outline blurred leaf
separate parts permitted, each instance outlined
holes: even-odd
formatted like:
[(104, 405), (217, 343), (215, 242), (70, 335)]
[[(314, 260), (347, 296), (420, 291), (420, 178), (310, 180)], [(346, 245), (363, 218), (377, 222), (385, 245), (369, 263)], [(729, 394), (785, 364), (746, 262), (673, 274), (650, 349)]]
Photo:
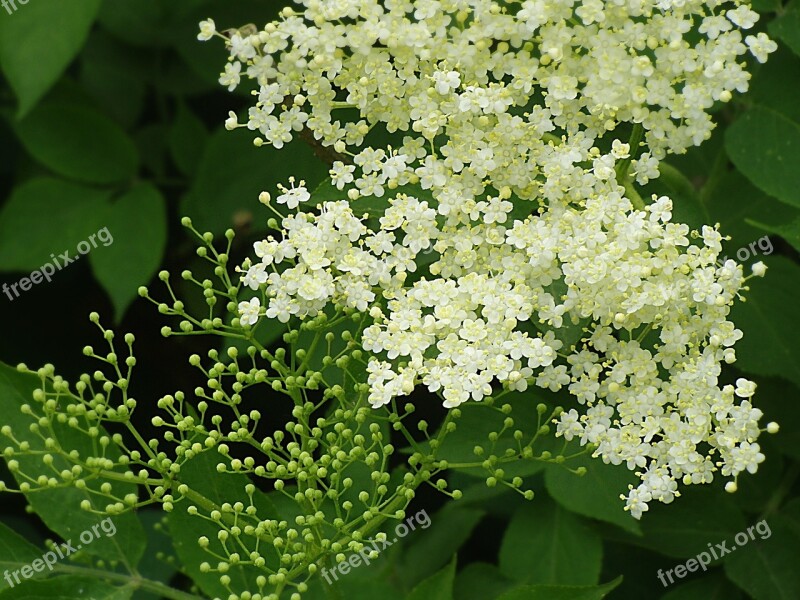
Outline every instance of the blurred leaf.
[(478, 563), (471, 563), (461, 570), (456, 577), (455, 586), (454, 600), (494, 600), (517, 584), (503, 575), (495, 565), (480, 562)]
[(649, 548), (666, 556), (677, 558), (691, 558), (708, 549), (708, 545), (732, 539), (734, 535), (745, 527), (745, 521), (741, 512), (730, 497), (722, 492), (721, 486), (711, 489), (693, 486), (682, 490), (681, 496), (668, 505), (652, 502), (649, 511), (642, 516), (641, 525), (644, 534), (644, 538), (631, 538), (632, 543)]
[(775, 53), (771, 54), (767, 63), (759, 65), (754, 70), (749, 92), (741, 100), (749, 106), (752, 105), (768, 107), (800, 124), (800, 105), (797, 101), (797, 97), (800, 92), (800, 58), (788, 49), (780, 45)]
[[(31, 544), (9, 528), (0, 523), (0, 571), (13, 571), (31, 563), (33, 560), (41, 558), (43, 553), (41, 549)], [(0, 590), (10, 587), (7, 579), (0, 578)], [(46, 576), (49, 572), (42, 572), (42, 576)]]
[(763, 236), (763, 231), (749, 222), (753, 217), (764, 223), (768, 223), (777, 227), (800, 215), (797, 209), (776, 201), (754, 186), (739, 171), (730, 171), (722, 176), (708, 195), (706, 204), (710, 215), (709, 223), (721, 223), (720, 231), (723, 235), (730, 236), (731, 240), (723, 243), (723, 254), (735, 258), (737, 251)]
[(769, 537), (760, 540), (760, 533), (753, 532), (756, 537), (727, 556), (724, 563), (725, 572), (729, 579), (746, 592), (755, 600), (796, 600), (800, 595), (800, 534), (791, 521), (779, 514), (769, 518)]
[(138, 287), (147, 284), (161, 263), (167, 240), (166, 203), (159, 190), (147, 183), (133, 188), (105, 211), (104, 220), (105, 239), (99, 240), (104, 247), (99, 247), (89, 254), (89, 259), (95, 276), (111, 297), (115, 313), (115, 319), (118, 323), (126, 309), (137, 296)]
[(744, 333), (744, 337), (736, 344), (737, 367), (749, 373), (761, 375), (786, 377), (796, 384), (800, 384), (800, 371), (797, 367), (797, 359), (800, 355), (800, 321), (794, 318), (782, 318), (787, 308), (795, 305), (800, 292), (800, 267), (783, 257), (773, 256), (766, 261), (769, 268), (764, 280), (756, 279), (749, 283), (750, 291), (746, 293), (746, 302), (737, 302), (731, 310), (731, 319)]
[(771, 35), (778, 38), (790, 48), (798, 55), (800, 55), (800, 5), (796, 2), (794, 2), (774, 20), (770, 22), (768, 28)]
[(82, 85), (105, 112), (125, 128), (130, 128), (135, 124), (144, 107), (146, 66), (142, 54), (123, 44), (104, 32), (96, 31), (91, 36), (80, 57), (80, 81)]
[(761, 13), (776, 12), (781, 6), (781, 0), (752, 0), (751, 2), (753, 9)]
[[(764, 412), (764, 422), (776, 421), (782, 426), (779, 432), (771, 437), (773, 446), (779, 449), (786, 455), (800, 461), (800, 428), (790, 425), (797, 421), (798, 415), (798, 404), (794, 399), (800, 397), (800, 390), (793, 384), (784, 379), (776, 378), (758, 378), (758, 387), (754, 398), (756, 406)], [(765, 492), (771, 493), (773, 489), (769, 489)]]
[(621, 532), (623, 536), (632, 537), (620, 530), (604, 523), (596, 523), (593, 528), (603, 539), (603, 569), (601, 573), (601, 580), (624, 574), (624, 580), (612, 596), (623, 598), (656, 598), (663, 588), (657, 578), (658, 569), (664, 567), (672, 567), (675, 561), (671, 559), (665, 559), (662, 555), (645, 548), (616, 540)]
[(23, 117), (46, 93), (60, 77), (78, 53), (84, 43), (101, 4), (101, 0), (37, 0), (24, 5), (18, 3), (16, 11), (11, 15), (4, 14), (0, 22), (0, 66), (19, 100), (18, 117)]
[(497, 600), (601, 600), (622, 583), (622, 576), (610, 582), (597, 586), (570, 586), (548, 585), (530, 585), (514, 589), (500, 596)]
[[(340, 582), (339, 588), (342, 598), (348, 600), (402, 600), (403, 596), (401, 592), (394, 587), (387, 581), (357, 581), (343, 578)], [(324, 600), (328, 600), (328, 596), (322, 596)], [(305, 594), (302, 598), (305, 600)]]
[(568, 466), (572, 469), (582, 466), (588, 470), (584, 476), (578, 476), (559, 465), (549, 466), (545, 472), (545, 481), (548, 493), (566, 509), (579, 514), (613, 523), (634, 534), (641, 535), (641, 528), (638, 521), (632, 518), (629, 513), (623, 510), (624, 502), (618, 497), (627, 490), (629, 484), (634, 484), (637, 480), (635, 474), (623, 465), (616, 466), (604, 463), (601, 459), (584, 455), (570, 461)]
[(101, 184), (111, 184), (129, 179), (135, 175), (139, 160), (137, 150), (121, 128), (102, 113), (86, 107), (61, 102), (48, 102), (40, 105), (15, 126), (15, 130), (23, 145), (31, 156), (58, 174), (82, 182)]
[[(201, 77), (193, 71), (180, 54), (170, 47), (158, 51), (156, 65), (152, 71), (149, 79), (152, 86), (162, 94), (175, 95), (180, 97), (218, 91), (221, 86), (216, 82), (210, 82)], [(247, 85), (242, 85), (243, 94), (248, 89)]]
[(453, 600), (453, 590), (456, 568), (456, 561), (454, 557), (448, 566), (426, 579), (416, 586), (406, 598), (406, 600)]
[(797, 250), (800, 251), (800, 217), (780, 225), (774, 225), (748, 219), (747, 223), (752, 226), (780, 236), (790, 244)]
[[(166, 529), (167, 516), (160, 508), (155, 510), (139, 510), (138, 516), (144, 527), (147, 537), (147, 543), (146, 550), (137, 570), (143, 578), (168, 585), (170, 580), (177, 572), (178, 563), (170, 563), (159, 557), (160, 552), (174, 557), (174, 553), (170, 552), (171, 540)], [(133, 600), (159, 600), (162, 596), (156, 593), (138, 589), (133, 596)]]
[(142, 164), (152, 177), (158, 179), (167, 178), (168, 162), (168, 149), (167, 145), (169, 125), (161, 122), (148, 124), (134, 133), (133, 140), (142, 158)]
[(81, 256), (76, 252), (76, 245), (97, 231), (110, 196), (110, 192), (86, 187), (73, 183), (48, 177), (42, 177), (27, 182), (15, 189), (0, 213), (0, 270), (32, 271), (48, 263), (55, 264), (51, 255), (61, 264), (60, 254), (68, 249), (70, 258), (77, 259)]
[(176, 165), (183, 174), (190, 176), (194, 175), (202, 156), (205, 145), (209, 137), (208, 132), (200, 119), (185, 105), (182, 101), (178, 106), (177, 113), (169, 134), (169, 145), (172, 157)]
[(0, 600), (74, 600), (78, 598), (90, 600), (128, 600), (133, 592), (133, 587), (115, 587), (95, 577), (68, 575), (40, 581), (26, 581), (21, 584), (0, 593)]
[(677, 586), (671, 589), (661, 597), (661, 600), (739, 600), (741, 597), (739, 590), (720, 574), (713, 574)]
[(221, 129), (212, 135), (204, 150), (197, 173), (190, 190), (182, 200), (181, 213), (190, 216), (198, 230), (221, 233), (230, 228), (255, 220), (257, 230), (264, 231), (266, 223), (274, 214), (259, 203), (258, 196), (263, 191), (275, 192), (278, 183), (288, 184), (289, 176), (295, 176), (298, 180), (305, 180), (308, 190), (313, 189), (327, 174), (327, 169), (314, 155), (311, 149), (300, 140), (296, 140), (280, 151), (266, 146), (259, 148), (253, 146), (253, 133), (247, 130), (228, 131)]
[(754, 183), (763, 190), (781, 201), (800, 208), (800, 171), (796, 167), (796, 158), (800, 153), (800, 125), (772, 109), (757, 105), (749, 110), (729, 127), (726, 133), (726, 149), (734, 164)]
[[(99, 491), (102, 484), (109, 483), (113, 486), (111, 493), (119, 497), (138, 492), (137, 484), (107, 480), (99, 474), (91, 479), (86, 472), (86, 489), (71, 486), (44, 489), (24, 494), (33, 510), (51, 530), (66, 540), (73, 540), (75, 547), (90, 555), (118, 561), (129, 569), (135, 568), (143, 554), (146, 542), (142, 527), (135, 514), (129, 512), (105, 518), (79, 508), (82, 500), (89, 500), (95, 508), (106, 505), (98, 505), (98, 497), (108, 497)], [(41, 382), (37, 376), (20, 372), (0, 362), (0, 414), (4, 414), (4, 425), (10, 426), (17, 440), (28, 442), (31, 451), (45, 452), (44, 431), (31, 432), (30, 425), (35, 418), (20, 411), (21, 405), (31, 403), (34, 390), (41, 387)], [(58, 447), (74, 450), (84, 457), (95, 456), (95, 440), (82, 431), (54, 421), (46, 431), (48, 437), (55, 439)], [(74, 464), (54, 452), (52, 466), (45, 466), (39, 455), (14, 455), (20, 466), (20, 479), (27, 481), (22, 474), (35, 478), (41, 474), (50, 477), (55, 473), (71, 468)], [(98, 527), (107, 519), (114, 525), (114, 534), (98, 535), (89, 543), (79, 544), (80, 534)], [(104, 456), (111, 460), (119, 459), (120, 451), (113, 443), (104, 449)], [(101, 427), (99, 435), (108, 435)]]
[(417, 532), (405, 551), (398, 569), (402, 574), (404, 584), (411, 586), (435, 572), (450, 561), (467, 539), (485, 513), (479, 510), (459, 507), (458, 505), (447, 505), (431, 517), (429, 527), (423, 530), (417, 527)]
[(138, 46), (166, 45), (170, 39), (167, 20), (167, 3), (160, 0), (138, 0), (134, 3), (123, 0), (106, 0), (101, 8), (98, 20), (101, 26), (119, 38), (130, 44)]
[(538, 499), (533, 503), (524, 505), (513, 516), (504, 536), (499, 555), (499, 566), (502, 573), (508, 577), (524, 583), (561, 584), (575, 585), (594, 584), (599, 580), (602, 560), (602, 543), (600, 538), (582, 523), (580, 519), (553, 502)]

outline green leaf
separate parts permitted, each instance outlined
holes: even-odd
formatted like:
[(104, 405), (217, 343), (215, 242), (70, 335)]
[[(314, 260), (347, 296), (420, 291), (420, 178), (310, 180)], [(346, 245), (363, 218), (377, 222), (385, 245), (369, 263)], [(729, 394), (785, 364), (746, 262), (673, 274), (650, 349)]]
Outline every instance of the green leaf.
[(533, 585), (517, 588), (506, 593), (499, 597), (498, 600), (601, 600), (622, 583), (622, 576), (610, 582), (597, 586), (569, 586), (547, 585)]
[(783, 202), (800, 208), (800, 171), (796, 167), (796, 160), (800, 152), (800, 125), (772, 109), (757, 105), (748, 111), (729, 127), (726, 133), (726, 149), (731, 159), (740, 171), (761, 189)]
[(796, 250), (800, 251), (800, 217), (780, 225), (769, 224), (749, 219), (746, 222), (753, 227), (759, 228), (764, 231), (778, 235), (792, 245)]
[(564, 508), (581, 515), (598, 519), (615, 524), (636, 535), (641, 535), (641, 528), (638, 522), (623, 510), (624, 503), (619, 496), (627, 490), (629, 484), (634, 484), (637, 480), (635, 474), (623, 465), (616, 466), (604, 463), (601, 459), (595, 459), (585, 455), (569, 461), (570, 470), (582, 466), (588, 470), (584, 476), (578, 476), (559, 465), (548, 467), (545, 472), (545, 483), (549, 494)]
[(168, 163), (168, 146), (169, 125), (161, 122), (149, 124), (135, 132), (132, 138), (142, 158), (142, 167), (148, 171), (155, 179), (162, 179), (167, 177)]
[(598, 583), (602, 560), (602, 543), (600, 538), (582, 523), (580, 519), (554, 503), (537, 498), (535, 502), (524, 505), (514, 514), (503, 538), (499, 556), (499, 566), (502, 573), (508, 577), (524, 583), (581, 585)]
[(401, 564), (397, 567), (402, 573), (403, 582), (410, 586), (434, 573), (447, 563), (469, 537), (485, 513), (479, 510), (447, 505), (430, 518), (429, 528), (417, 532), (405, 551)]
[(111, 193), (48, 177), (43, 177), (28, 181), (14, 190), (0, 213), (0, 270), (33, 271), (50, 262), (56, 272), (65, 266), (59, 255), (68, 250), (70, 259), (80, 259), (76, 245), (96, 232), (100, 226), (101, 216), (106, 209)]
[[(514, 394), (491, 405), (484, 402), (470, 402), (460, 406), (461, 416), (457, 421), (457, 429), (446, 436), (437, 453), (437, 458), (445, 460), (452, 464), (471, 463), (480, 463), (482, 459), (474, 454), (475, 445), (483, 445), (487, 452), (502, 457), (508, 448), (519, 452), (519, 442), (512, 437), (514, 429), (520, 429), (524, 435), (524, 443), (530, 440), (537, 431), (541, 419), (536, 410), (536, 400), (532, 395)], [(545, 462), (534, 460), (515, 460), (502, 464), (506, 477), (531, 475), (545, 468)], [(537, 440), (533, 447), (536, 456), (544, 450), (554, 450), (555, 436), (548, 436)], [(504, 429), (503, 422), (509, 416), (515, 420), (515, 426), (511, 431), (507, 428), (494, 445), (487, 441), (489, 434), (493, 432), (499, 432)], [(487, 470), (481, 466), (459, 467), (459, 472), (481, 478), (487, 477)], [(513, 409), (509, 415), (502, 412), (501, 407), (508, 403)]]
[(89, 258), (95, 276), (110, 296), (115, 310), (115, 321), (119, 321), (127, 308), (136, 297), (138, 287), (147, 284), (160, 265), (167, 242), (166, 203), (160, 192), (148, 183), (135, 187), (107, 209), (104, 222), (105, 234), (100, 241), (102, 245), (90, 253)]
[(761, 13), (775, 12), (781, 8), (781, 0), (752, 0), (751, 4), (752, 4), (753, 9)]
[(0, 600), (74, 600), (78, 598), (92, 600), (128, 600), (135, 589), (131, 586), (125, 587), (115, 587), (95, 577), (69, 575), (40, 581), (30, 580), (15, 586), (0, 593)]
[(252, 146), (253, 133), (246, 130), (227, 131), (223, 129), (213, 134), (206, 145), (192, 187), (182, 201), (181, 212), (191, 217), (199, 230), (220, 233), (231, 227), (242, 228), (255, 221), (257, 230), (264, 231), (267, 220), (275, 215), (259, 203), (258, 196), (263, 191), (269, 191), (274, 197), (278, 183), (288, 184), (288, 178), (293, 175), (299, 180), (305, 180), (307, 188), (311, 191), (327, 174), (327, 169), (314, 155), (311, 149), (300, 140), (296, 140), (280, 151), (266, 146), (259, 148)]
[(104, 2), (98, 19), (101, 26), (121, 39), (130, 44), (138, 46), (152, 46), (166, 45), (169, 40), (167, 21), (167, 4), (158, 0), (137, 0), (136, 4), (123, 1), (110, 1)]
[(505, 577), (495, 565), (480, 562), (478, 563), (471, 563), (460, 571), (455, 581), (454, 591), (454, 600), (493, 600), (515, 586), (515, 582)]
[(800, 6), (795, 2), (779, 16), (769, 23), (768, 29), (771, 35), (778, 38), (788, 46), (795, 54), (800, 55)]
[[(723, 235), (732, 237), (730, 241), (723, 242), (723, 255), (736, 259), (737, 251), (764, 236), (764, 232), (750, 222), (753, 218), (776, 227), (800, 216), (797, 209), (776, 201), (750, 183), (740, 172), (732, 170), (721, 177), (708, 195), (706, 205), (710, 215), (709, 223), (721, 223), (720, 231)], [(757, 253), (762, 254), (760, 248)]]
[(401, 592), (394, 587), (387, 581), (369, 581), (346, 579), (342, 579), (339, 584), (339, 588), (342, 598), (348, 600), (402, 600), (403, 596)]
[[(232, 565), (226, 574), (231, 577), (230, 591), (220, 583), (218, 573), (201, 571), (200, 566), (203, 562), (216, 562), (215, 556), (225, 555), (226, 551), (217, 537), (220, 528), (208, 519), (207, 510), (198, 507), (198, 515), (191, 515), (186, 511), (192, 503), (187, 500), (176, 505), (168, 515), (169, 530), (175, 551), (184, 570), (206, 595), (213, 597), (227, 598), (232, 591), (239, 592), (258, 588), (255, 580), (261, 571), (238, 565)], [(180, 482), (188, 485), (191, 491), (198, 493), (219, 507), (224, 503), (242, 502), (246, 506), (251, 506), (251, 500), (244, 488), (251, 480), (244, 474), (217, 474), (216, 467), (220, 462), (228, 465), (230, 461), (215, 451), (209, 450), (198, 455), (183, 464), (180, 473)], [(257, 509), (251, 517), (263, 520), (278, 518), (277, 510), (267, 496), (257, 490), (252, 495), (252, 504)], [(273, 553), (266, 554), (268, 569), (278, 569), (277, 559)], [(197, 542), (202, 535), (212, 540), (206, 551)]]
[(86, 46), (81, 54), (79, 79), (82, 86), (105, 112), (125, 128), (130, 128), (136, 123), (144, 107), (146, 89), (145, 80), (149, 67), (146, 57), (101, 31), (95, 31), (90, 37)]
[[(147, 580), (158, 582), (168, 585), (170, 580), (178, 571), (177, 561), (167, 562), (166, 557), (162, 558), (159, 555), (171, 547), (171, 540), (166, 531), (167, 515), (159, 508), (154, 510), (139, 510), (138, 516), (143, 525), (147, 535), (147, 544), (145, 553), (137, 569), (140, 575)], [(138, 589), (133, 596), (134, 600), (159, 600), (162, 596), (156, 593)], [(172, 553), (168, 553), (173, 557)]]
[(739, 590), (720, 574), (714, 574), (674, 587), (670, 587), (670, 591), (664, 594), (660, 600), (739, 600), (741, 597)]
[(696, 485), (682, 491), (682, 495), (669, 505), (653, 502), (649, 511), (642, 517), (641, 526), (644, 534), (643, 538), (631, 538), (632, 543), (649, 548), (664, 555), (676, 558), (692, 558), (701, 552), (708, 550), (708, 544), (732, 539), (734, 535), (745, 527), (745, 521), (741, 512), (729, 495), (721, 493), (721, 487), (696, 489)]
[(138, 168), (139, 160), (136, 148), (120, 127), (103, 114), (83, 106), (61, 102), (47, 102), (41, 104), (16, 125), (15, 130), (21, 142), (30, 155), (57, 174), (82, 182), (100, 184), (113, 184), (133, 178)]
[(18, 116), (23, 117), (40, 100), (62, 75), (84, 44), (101, 4), (101, 0), (38, 0), (23, 5), (17, 1), (17, 10), (11, 15), (3, 14), (0, 20), (0, 67), (19, 100)]
[(453, 590), (456, 568), (455, 556), (451, 561), (448, 566), (426, 579), (416, 586), (406, 598), (406, 600), (453, 600)]
[(800, 90), (800, 58), (786, 47), (779, 45), (778, 50), (770, 56), (766, 64), (760, 65), (754, 72), (749, 91), (745, 99), (752, 105), (768, 107), (790, 119), (796, 123), (800, 123), (800, 105), (796, 100)]
[[(109, 480), (99, 476), (86, 481), (86, 489), (79, 489), (73, 486), (52, 488), (26, 493), (26, 499), (34, 511), (50, 529), (66, 540), (72, 540), (76, 549), (80, 547), (88, 554), (101, 557), (105, 560), (115, 560), (130, 569), (135, 568), (143, 554), (146, 542), (142, 527), (135, 514), (129, 512), (107, 518), (79, 509), (81, 501), (88, 500), (97, 508), (97, 498), (105, 495), (100, 492), (100, 486), (108, 481), (112, 486), (112, 493), (118, 497), (137, 492), (137, 485)], [(46, 452), (45, 444), (40, 433), (30, 432), (30, 426), (34, 418), (21, 412), (20, 406), (31, 403), (34, 390), (41, 387), (41, 381), (35, 376), (20, 372), (0, 362), (0, 412), (3, 416), (4, 424), (10, 426), (17, 440), (28, 442), (31, 451)], [(95, 456), (95, 439), (65, 424), (53, 422), (47, 435), (56, 440), (57, 447), (73, 449), (82, 457)], [(40, 475), (53, 476), (53, 469), (59, 473), (73, 464), (54, 452), (52, 467), (45, 467), (39, 455), (15, 455), (20, 472), (34, 479)], [(105, 450), (105, 457), (112, 460), (119, 459), (119, 449), (111, 443)], [(92, 542), (80, 541), (80, 535), (92, 532)], [(107, 435), (101, 427), (100, 435)], [(94, 526), (96, 533), (91, 531)]]
[(203, 123), (184, 103), (179, 103), (177, 113), (169, 135), (169, 145), (172, 157), (177, 167), (186, 175), (194, 176), (202, 156), (203, 150), (208, 139), (209, 135)]
[[(800, 397), (800, 390), (793, 384), (781, 378), (757, 378), (758, 387), (755, 398), (755, 403), (764, 413), (764, 423), (774, 421), (782, 425), (777, 435), (771, 436), (773, 446), (780, 450), (785, 455), (800, 461), (800, 428), (785, 425), (796, 422), (797, 416), (797, 403), (788, 401), (787, 398), (795, 398)], [(768, 489), (764, 492), (771, 494), (775, 489)], [(747, 477), (740, 481), (740, 489), (742, 482), (751, 479)], [(759, 466), (759, 474), (763, 467)]]
[(759, 375), (784, 377), (800, 385), (800, 371), (797, 367), (797, 358), (800, 354), (800, 321), (792, 318), (782, 318), (787, 308), (795, 305), (800, 294), (800, 267), (784, 257), (774, 256), (765, 261), (769, 268), (764, 280), (754, 280), (749, 283), (750, 290), (746, 295), (746, 302), (737, 302), (731, 310), (731, 320), (744, 332), (744, 336), (736, 345), (737, 367), (747, 372)]
[[(0, 572), (13, 571), (31, 563), (35, 560), (41, 558), (43, 551), (30, 543), (0, 522)], [(0, 591), (9, 587), (8, 579), (2, 578), (0, 581)]]
[(756, 539), (750, 540), (750, 536), (744, 535), (749, 541), (727, 556), (724, 563), (725, 572), (729, 579), (746, 592), (755, 600), (795, 600), (800, 597), (800, 571), (797, 567), (800, 562), (800, 532), (793, 517), (787, 518), (780, 514), (769, 517), (769, 523), (762, 521), (755, 525), (761, 526), (761, 531), (753, 531)]

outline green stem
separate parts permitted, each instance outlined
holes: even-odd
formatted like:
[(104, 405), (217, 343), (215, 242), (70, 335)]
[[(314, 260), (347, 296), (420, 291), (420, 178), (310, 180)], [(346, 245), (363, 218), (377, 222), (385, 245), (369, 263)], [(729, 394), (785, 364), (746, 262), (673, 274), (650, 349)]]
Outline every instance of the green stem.
[(718, 153), (716, 157), (710, 173), (707, 179), (703, 185), (699, 193), (699, 199), (703, 205), (707, 204), (710, 198), (711, 194), (719, 184), (726, 171), (728, 160), (726, 152), (723, 147)]
[(626, 196), (632, 203), (635, 209), (640, 210), (645, 210), (646, 204), (636, 189), (633, 183), (630, 179), (626, 178), (622, 182), (625, 190)]
[(628, 143), (630, 148), (628, 157), (617, 164), (616, 169), (617, 181), (627, 181), (629, 177), (629, 168), (632, 161), (638, 154), (639, 146), (642, 140), (644, 133), (644, 129), (642, 125), (636, 122), (633, 127), (632, 133)]

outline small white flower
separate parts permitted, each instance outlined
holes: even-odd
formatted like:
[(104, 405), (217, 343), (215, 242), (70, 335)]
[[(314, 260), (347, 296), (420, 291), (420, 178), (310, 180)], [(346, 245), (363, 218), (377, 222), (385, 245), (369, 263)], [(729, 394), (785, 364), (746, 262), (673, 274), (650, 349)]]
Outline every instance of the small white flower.
[(208, 19), (200, 22), (200, 32), (196, 38), (200, 41), (207, 41), (211, 39), (216, 33), (216, 27), (215, 23), (213, 19)]
[(285, 189), (284, 193), (278, 196), (276, 199), (279, 204), (285, 204), (288, 208), (293, 210), (297, 208), (300, 203), (309, 201), (308, 200), (312, 197), (305, 187), (301, 186), (290, 189)]
[(355, 170), (355, 166), (346, 164), (341, 161), (335, 161), (332, 166), (329, 172), (333, 185), (339, 190), (343, 190), (346, 185), (351, 183), (355, 180), (353, 174)]
[(254, 298), (249, 301), (243, 301), (238, 304), (238, 309), (240, 316), (241, 323), (246, 326), (252, 326), (258, 322), (261, 312), (261, 304), (259, 298)]
[(749, 35), (745, 38), (745, 42), (751, 52), (758, 62), (762, 63), (766, 62), (769, 54), (776, 51), (778, 47), (776, 42), (772, 41), (764, 32), (760, 32), (755, 36)]
[(744, 398), (748, 398), (752, 397), (755, 393), (756, 388), (756, 384), (753, 382), (744, 378), (738, 378), (736, 381), (736, 385), (735, 394), (739, 397)]
[(224, 86), (227, 86), (228, 91), (234, 91), (241, 81), (241, 70), (242, 66), (240, 62), (234, 61), (226, 64), (224, 73), (220, 76), (219, 83)]
[(752, 268), (752, 272), (754, 276), (761, 277), (765, 276), (767, 269), (767, 265), (762, 261), (753, 264), (751, 268)]

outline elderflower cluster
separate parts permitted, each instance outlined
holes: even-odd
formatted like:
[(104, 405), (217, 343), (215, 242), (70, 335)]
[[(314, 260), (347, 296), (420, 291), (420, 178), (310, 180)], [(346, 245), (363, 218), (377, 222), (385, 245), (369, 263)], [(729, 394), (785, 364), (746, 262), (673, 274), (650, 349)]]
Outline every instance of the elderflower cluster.
[[(648, 150), (633, 163), (640, 184), (657, 174), (657, 162), (669, 152), (678, 153), (709, 138), (713, 124), (707, 111), (715, 101), (730, 101), (733, 92), (746, 92), (750, 76), (740, 58), (749, 52), (762, 62), (778, 46), (764, 34), (745, 35), (759, 17), (743, 3), (714, 0), (550, 0), (531, 0), (503, 3), (486, 0), (302, 0), (303, 11), (283, 10), (284, 19), (253, 35), (234, 34), (229, 41), (230, 58), (220, 82), (234, 90), (244, 77), (256, 83), (257, 103), (250, 109), (246, 126), (280, 149), (306, 127), (321, 144), (343, 151), (362, 145), (373, 126), (380, 123), (390, 132), (415, 132), (427, 140), (447, 136), (437, 154), (411, 138), (396, 152), (367, 149), (354, 160), (359, 169), (356, 187), (365, 193), (380, 195), (382, 185), (420, 168), (440, 189), (445, 175), (476, 195), (481, 193), (481, 178), (530, 190), (539, 170), (536, 139), (556, 128), (571, 135), (580, 132), (592, 141), (616, 130), (620, 124), (634, 122), (642, 125)], [(335, 168), (344, 181), (355, 175), (344, 163)], [(358, 109), (361, 118), (344, 123), (348, 107)], [(233, 114), (231, 126), (239, 124)]]
[(246, 124), (231, 115), (228, 127), (246, 126), (278, 149), (300, 132), (335, 152), (329, 189), (340, 192), (335, 200), (320, 202), (302, 185), (283, 190), (279, 202), (294, 210), (280, 221), (280, 233), (255, 244), (256, 260), (244, 263), (243, 283), (263, 294), (238, 305), (242, 324), (255, 326), (264, 317), (283, 321), (316, 316), (329, 306), (369, 313), (371, 320), (359, 339), (368, 356), (369, 401), (377, 408), (423, 385), (450, 407), (491, 395), (493, 383), (523, 392), (530, 384), (554, 391), (566, 388), (583, 408), (564, 411), (557, 421), (557, 434), (596, 447), (594, 455), (637, 471), (642, 483), (628, 492), (626, 508), (638, 519), (651, 501), (671, 502), (679, 484), (708, 483), (717, 471), (734, 478), (742, 471), (754, 472), (763, 458), (757, 442), (761, 412), (748, 404), (755, 385), (742, 379), (736, 388), (717, 384), (722, 363), (735, 362), (734, 344), (743, 334), (726, 318), (746, 279), (735, 261), (719, 262), (722, 237), (714, 226), (695, 231), (672, 220), (670, 199), (654, 197), (646, 206), (632, 186), (658, 176), (658, 161), (707, 140), (713, 127), (708, 108), (746, 90), (749, 77), (740, 58), (749, 51), (761, 62), (776, 45), (763, 34), (743, 35), (759, 17), (741, 2), (612, 0), (492, 2), (485, 0), (304, 1), (302, 13), (285, 8), (282, 20), (253, 35), (233, 34), (228, 41), (231, 56), (220, 82), (234, 89), (244, 74), (258, 85)]

